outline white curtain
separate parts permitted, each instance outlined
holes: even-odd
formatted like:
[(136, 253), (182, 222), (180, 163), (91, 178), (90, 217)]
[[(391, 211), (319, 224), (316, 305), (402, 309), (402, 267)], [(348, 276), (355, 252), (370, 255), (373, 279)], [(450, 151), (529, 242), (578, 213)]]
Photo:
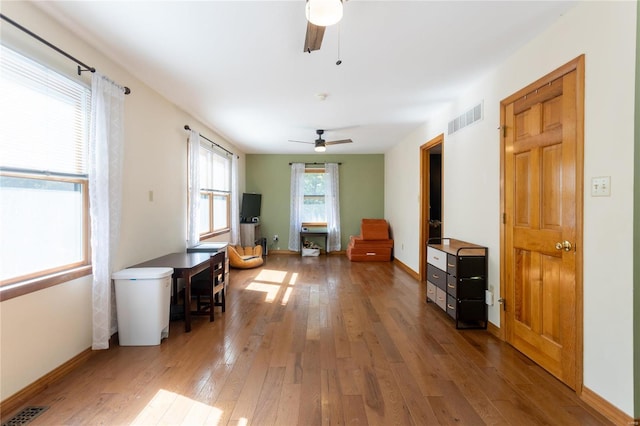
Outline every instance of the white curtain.
[(302, 224), (302, 220), (301, 216), (304, 200), (304, 185), (305, 163), (293, 163), (291, 167), (290, 207), (290, 223), (288, 249), (294, 251), (300, 251), (300, 242), (299, 235)]
[(339, 198), (339, 169), (337, 163), (327, 163), (325, 166), (325, 203), (327, 223), (328, 239), (326, 251), (341, 251), (340, 213)]
[(117, 320), (115, 306), (115, 292), (111, 279), (113, 258), (118, 245), (121, 217), (122, 195), (122, 174), (124, 131), (124, 88), (117, 85), (98, 72), (92, 74), (92, 99), (88, 170), (89, 183), (93, 280), (92, 291), (93, 333), (92, 349), (108, 349), (110, 336), (117, 331)]
[(198, 132), (191, 130), (189, 135), (188, 144), (188, 194), (189, 204), (188, 209), (189, 213), (188, 218), (187, 243), (187, 247), (191, 247), (199, 243), (199, 226), (200, 196), (199, 168), (200, 154), (200, 136)]
[(239, 199), (240, 195), (238, 191), (238, 159), (236, 155), (232, 155), (232, 166), (231, 189), (231, 224), (230, 245), (236, 245), (240, 244), (240, 222)]

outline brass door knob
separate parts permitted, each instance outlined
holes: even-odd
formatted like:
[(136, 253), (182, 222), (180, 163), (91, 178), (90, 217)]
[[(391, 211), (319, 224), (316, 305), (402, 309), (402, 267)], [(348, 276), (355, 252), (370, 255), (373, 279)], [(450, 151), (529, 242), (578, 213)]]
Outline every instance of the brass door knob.
[(568, 252), (571, 251), (572, 247), (573, 247), (571, 243), (569, 241), (565, 240), (565, 241), (556, 243), (555, 248), (558, 250), (563, 250)]

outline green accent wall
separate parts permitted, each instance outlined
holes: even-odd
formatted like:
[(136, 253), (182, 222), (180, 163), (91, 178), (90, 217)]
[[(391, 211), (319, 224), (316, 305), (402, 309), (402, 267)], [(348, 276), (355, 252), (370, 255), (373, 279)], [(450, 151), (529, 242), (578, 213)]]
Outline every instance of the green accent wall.
[(633, 251), (634, 255), (633, 276), (633, 326), (634, 392), (634, 418), (640, 418), (640, 31), (638, 23), (640, 22), (640, 4), (637, 3), (636, 38), (636, 70), (635, 87), (635, 115), (634, 138), (634, 212), (633, 221), (634, 225), (633, 229), (634, 237)]
[[(262, 193), (261, 226), (262, 236), (266, 238), (270, 250), (288, 250), (290, 206), (290, 162), (331, 162), (342, 163), (339, 168), (339, 193), (341, 221), (341, 249), (346, 250), (350, 235), (358, 235), (360, 231), (360, 219), (365, 218), (384, 218), (384, 154), (358, 155), (297, 155), (247, 154), (246, 159), (246, 192)], [(276, 244), (272, 237), (277, 234), (280, 240)]]

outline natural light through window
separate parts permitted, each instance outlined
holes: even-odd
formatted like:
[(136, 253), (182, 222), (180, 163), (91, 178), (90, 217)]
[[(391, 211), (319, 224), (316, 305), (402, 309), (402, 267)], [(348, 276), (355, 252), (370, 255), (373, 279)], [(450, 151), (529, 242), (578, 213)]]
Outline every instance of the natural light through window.
[(287, 271), (279, 271), (267, 269), (263, 269), (258, 275), (255, 279), (255, 281), (266, 282), (277, 283), (281, 284), (285, 282)]
[[(161, 388), (154, 396), (150, 402), (146, 405), (131, 424), (134, 425), (167, 424), (181, 424), (185, 425), (202, 424), (218, 425), (222, 419), (223, 411), (217, 408)], [(246, 419), (240, 419), (238, 424), (243, 424), (242, 421), (246, 424)]]
[(278, 285), (255, 282), (255, 281), (247, 286), (247, 290), (258, 291), (266, 293), (265, 301), (270, 303), (274, 301), (277, 295), (277, 294), (281, 287)]
[(286, 306), (290, 297), (291, 293), (293, 289), (292, 287), (289, 287), (286, 289), (281, 302), (281, 305)]
[[(0, 205), (12, 207), (0, 209), (0, 226), (2, 233), (0, 240), (0, 280), (3, 285), (17, 285), (53, 274), (88, 266), (90, 262), (89, 241), (89, 213), (87, 160), (90, 116), (91, 90), (81, 82), (67, 77), (4, 46), (0, 46), (0, 114), (3, 124), (0, 128)], [(24, 256), (35, 247), (39, 250), (37, 256)]]
[(298, 273), (292, 273), (287, 282), (287, 275), (290, 273), (286, 271), (280, 271), (268, 269), (263, 269), (251, 283), (246, 288), (247, 290), (261, 292), (265, 294), (265, 302), (272, 303), (277, 300), (280, 290), (284, 288), (284, 291), (280, 302), (283, 306), (287, 304), (291, 295), (293, 288), (298, 277)]

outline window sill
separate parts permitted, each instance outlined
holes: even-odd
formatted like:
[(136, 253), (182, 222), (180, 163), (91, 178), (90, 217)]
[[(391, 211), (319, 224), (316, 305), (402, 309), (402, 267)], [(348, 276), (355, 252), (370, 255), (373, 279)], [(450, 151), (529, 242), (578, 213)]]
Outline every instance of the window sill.
[(204, 241), (211, 238), (231, 232), (230, 231), (229, 227), (225, 229), (216, 231), (210, 233), (202, 234), (199, 236), (200, 241)]
[(41, 290), (88, 275), (92, 274), (92, 269), (91, 265), (86, 265), (54, 274), (41, 277), (30, 280), (12, 284), (8, 284), (0, 287), (0, 302)]

